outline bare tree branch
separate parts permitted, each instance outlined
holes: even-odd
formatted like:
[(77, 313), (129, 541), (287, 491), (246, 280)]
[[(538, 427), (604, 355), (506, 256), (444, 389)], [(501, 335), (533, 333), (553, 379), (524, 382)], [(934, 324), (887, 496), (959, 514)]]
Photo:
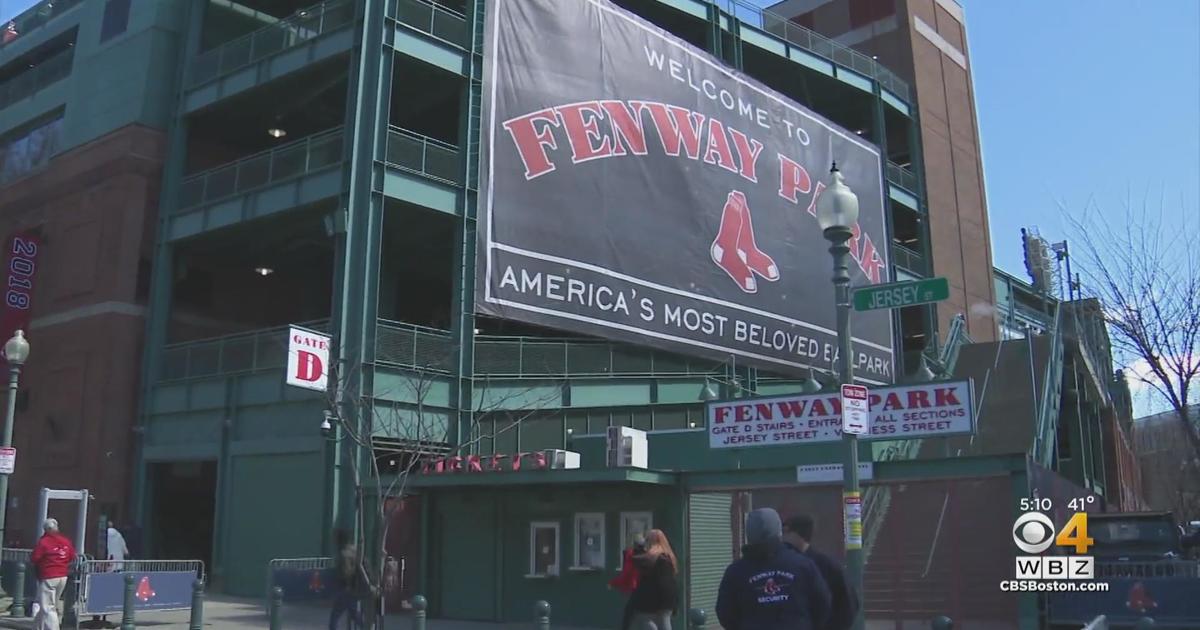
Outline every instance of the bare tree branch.
[[(404, 370), (405, 376), (392, 391), (371, 391), (366, 395), (349, 395), (346, 386), (364, 374), (362, 363), (354, 363), (349, 371), (338, 364), (331, 367), (328, 395), (329, 419), (338, 430), (339, 448), (344, 449), (355, 490), (355, 538), (370, 546), (359, 555), (359, 575), (371, 594), (364, 612), (364, 620), (373, 626), (385, 612), (377, 603), (384, 593), (388, 577), (387, 542), (392, 519), (407, 494), (409, 481), (428, 458), (470, 454), (482, 443), (517, 429), (523, 422), (561, 403), (561, 383), (546, 378), (528, 387), (506, 388), (499, 393), (489, 387), (490, 379), (472, 380), (474, 396), (470, 410), (473, 419), (470, 428), (457, 434), (469, 438), (460, 440), (450, 437), (452, 400), (445, 405), (430, 404), (430, 397), (437, 383), (452, 376), (433, 368), (447, 363), (435, 357), (425, 361), (426, 367), (415, 366)], [(388, 470), (381, 469), (381, 459), (387, 460)], [(503, 415), (506, 422), (501, 424), (496, 415)], [(479, 418), (491, 418), (489, 423), (480, 422)], [(485, 423), (491, 427), (490, 431), (482, 430)]]
[(1117, 356), (1113, 358), (1135, 379), (1142, 383), (1176, 413), (1195, 456), (1200, 459), (1200, 436), (1190, 407), (1200, 369), (1200, 254), (1190, 241), (1200, 234), (1200, 223), (1186, 207), (1178, 213), (1164, 213), (1165, 199), (1161, 195), (1155, 201), (1148, 190), (1139, 205), (1132, 201), (1132, 191), (1124, 202), (1124, 220), (1114, 227), (1090, 200), (1079, 215), (1066, 214), (1081, 261), (1085, 295), (1099, 299)]

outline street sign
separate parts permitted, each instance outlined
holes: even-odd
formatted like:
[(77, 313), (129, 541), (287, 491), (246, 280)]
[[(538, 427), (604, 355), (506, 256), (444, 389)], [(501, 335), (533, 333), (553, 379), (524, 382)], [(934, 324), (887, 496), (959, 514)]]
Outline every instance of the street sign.
[(17, 450), (12, 447), (0, 447), (0, 474), (13, 474), (15, 469), (15, 465)]
[[(841, 392), (749, 397), (731, 400), (709, 402), (706, 409), (710, 448), (737, 448), (830, 443), (842, 440)], [(973, 383), (968, 380), (874, 387), (868, 391), (869, 435), (862, 435), (860, 439), (892, 440), (975, 434)]]
[(844, 433), (859, 435), (870, 433), (869, 425), (870, 417), (869, 390), (864, 386), (849, 384), (843, 384), (841, 388), (842, 428)]
[(863, 311), (898, 308), (941, 301), (949, 298), (949, 286), (946, 278), (940, 277), (921, 280), (871, 285), (859, 288), (854, 291), (853, 302), (856, 311)]
[[(797, 466), (797, 483), (802, 484), (828, 484), (841, 483), (843, 479), (843, 464), (816, 464), (814, 465), (803, 465)], [(873, 464), (869, 462), (861, 462), (858, 466), (860, 481), (873, 480)]]

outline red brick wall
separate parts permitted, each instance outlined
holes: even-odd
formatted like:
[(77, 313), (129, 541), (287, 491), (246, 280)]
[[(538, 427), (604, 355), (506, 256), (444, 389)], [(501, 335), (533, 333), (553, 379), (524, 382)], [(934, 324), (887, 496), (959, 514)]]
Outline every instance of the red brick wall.
[(0, 190), (0, 234), (24, 228), (41, 228), (43, 237), (28, 333), (32, 351), (21, 377), (21, 389), (28, 395), (28, 404), (17, 413), (14, 442), (19, 454), (10, 494), (9, 541), (28, 546), (33, 538), (39, 488), (88, 489), (97, 497), (93, 520), (103, 504), (113, 504), (125, 516), (139, 387), (146, 295), (138, 280), (140, 263), (151, 257), (165, 139), (162, 132), (138, 126), (128, 126), (54, 158), (47, 168)]

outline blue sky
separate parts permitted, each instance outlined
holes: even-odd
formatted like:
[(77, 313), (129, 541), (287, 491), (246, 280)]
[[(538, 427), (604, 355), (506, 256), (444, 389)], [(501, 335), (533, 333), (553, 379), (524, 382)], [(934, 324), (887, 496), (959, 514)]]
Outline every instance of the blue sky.
[(14, 16), (19, 14), (31, 6), (35, 4), (37, 0), (0, 0), (0, 22), (6, 23)]
[(1200, 3), (1195, 0), (1002, 0), (966, 0), (967, 27), (983, 152), (995, 265), (1024, 277), (1019, 228), (1035, 224), (1047, 238), (1058, 241), (1071, 235), (1062, 222), (1060, 204), (1074, 214), (1094, 197), (1097, 210), (1111, 217), (1122, 218), (1127, 195), (1139, 204), (1148, 191), (1166, 197), (1165, 218), (1200, 210)]

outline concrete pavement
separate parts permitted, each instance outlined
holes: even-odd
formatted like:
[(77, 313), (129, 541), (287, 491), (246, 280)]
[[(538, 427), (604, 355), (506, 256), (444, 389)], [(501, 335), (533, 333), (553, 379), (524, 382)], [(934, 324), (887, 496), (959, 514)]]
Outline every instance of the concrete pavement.
[[(262, 599), (251, 599), (214, 596), (205, 601), (204, 616), (204, 627), (225, 630), (264, 630), (269, 626)], [(282, 630), (327, 630), (329, 609), (325, 607), (301, 605), (285, 605), (282, 614)], [(163, 630), (187, 630), (189, 618), (188, 611), (173, 612), (151, 612), (137, 615), (135, 622), (137, 627), (155, 628)], [(534, 623), (502, 624), (440, 620), (428, 620), (426, 630), (531, 630)], [(0, 628), (16, 628), (26, 630), (34, 628), (32, 619), (0, 616)], [(409, 614), (388, 615), (386, 630), (408, 630), (412, 626)], [(119, 625), (121, 615), (112, 615), (109, 620)], [(6, 609), (9, 601), (5, 597), (0, 603), (0, 610)], [(586, 630), (559, 626), (553, 626), (554, 630)]]

